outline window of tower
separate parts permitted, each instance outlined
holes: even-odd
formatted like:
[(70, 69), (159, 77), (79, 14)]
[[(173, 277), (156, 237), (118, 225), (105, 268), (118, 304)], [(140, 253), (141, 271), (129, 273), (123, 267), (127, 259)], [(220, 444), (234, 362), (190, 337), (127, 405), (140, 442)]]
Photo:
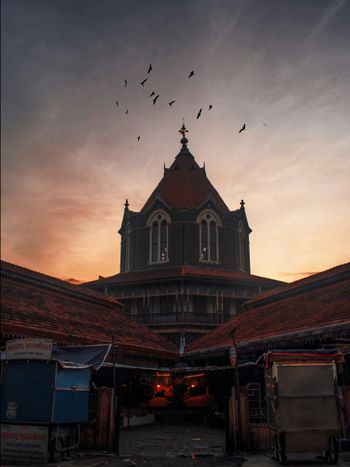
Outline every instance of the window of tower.
[(201, 225), (201, 255), (200, 257), (202, 261), (208, 261), (209, 257), (208, 256), (208, 225), (206, 221), (207, 220), (202, 220)]
[(201, 214), (198, 219), (200, 232), (199, 231), (200, 249), (200, 261), (205, 262), (219, 263), (218, 242), (218, 226), (220, 225), (219, 221), (214, 213), (206, 211), (206, 212)]
[(125, 241), (124, 246), (125, 244), (125, 260), (124, 269), (125, 271), (129, 271), (131, 267), (131, 232), (130, 225), (128, 225), (126, 229), (125, 237)]
[(168, 224), (171, 222), (169, 217), (166, 213), (158, 212), (152, 216), (149, 222), (150, 232), (150, 263), (160, 263), (169, 261), (168, 250)]
[(245, 271), (245, 254), (244, 249), (245, 243), (245, 239), (243, 226), (241, 222), (240, 221), (238, 227), (239, 247), (239, 268), (241, 271)]

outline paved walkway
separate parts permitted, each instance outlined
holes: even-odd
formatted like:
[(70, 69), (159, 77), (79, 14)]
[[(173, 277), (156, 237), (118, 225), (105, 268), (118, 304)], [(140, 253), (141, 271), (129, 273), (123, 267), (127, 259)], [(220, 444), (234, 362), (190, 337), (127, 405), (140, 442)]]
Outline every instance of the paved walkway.
[[(200, 425), (193, 425), (156, 425), (126, 429), (122, 430), (120, 440), (120, 458), (115, 457), (112, 453), (100, 451), (85, 451), (75, 460), (66, 460), (58, 464), (52, 463), (46, 467), (98, 467), (102, 466), (109, 467), (128, 467), (132, 466), (155, 467), (267, 467), (278, 467), (279, 464), (263, 454), (248, 455), (244, 453), (234, 456), (224, 456), (224, 430), (204, 427)], [(305, 457), (297, 461), (287, 462), (289, 467), (314, 467), (327, 465), (324, 460), (310, 457)], [(350, 465), (350, 452), (345, 461), (345, 453), (339, 463), (340, 466)]]

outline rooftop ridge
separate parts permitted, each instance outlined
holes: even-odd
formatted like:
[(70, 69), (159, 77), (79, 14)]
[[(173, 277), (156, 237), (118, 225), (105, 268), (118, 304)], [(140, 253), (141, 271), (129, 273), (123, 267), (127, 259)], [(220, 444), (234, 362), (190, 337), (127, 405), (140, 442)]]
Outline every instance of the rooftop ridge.
[[(248, 309), (257, 308), (264, 305), (282, 300), (289, 297), (299, 295), (305, 292), (317, 289), (326, 285), (330, 285), (337, 282), (346, 280), (350, 278), (350, 262), (329, 269), (320, 273), (316, 273), (298, 280), (265, 292), (250, 300), (243, 305)], [(335, 274), (329, 275), (333, 270)]]
[(75, 297), (89, 302), (101, 304), (108, 307), (113, 307), (117, 304), (123, 306), (118, 300), (103, 295), (90, 289), (86, 288), (82, 285), (76, 286), (66, 281), (35, 271), (1, 260), (1, 270), (0, 272), (1, 276), (27, 283), (45, 289), (53, 290), (61, 294)]

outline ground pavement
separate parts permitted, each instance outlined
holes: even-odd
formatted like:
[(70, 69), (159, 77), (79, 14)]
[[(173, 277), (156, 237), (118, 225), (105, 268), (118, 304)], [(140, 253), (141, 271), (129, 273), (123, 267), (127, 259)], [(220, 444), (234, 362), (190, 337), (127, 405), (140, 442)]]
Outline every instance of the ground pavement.
[[(128, 467), (132, 466), (155, 467), (244, 467), (277, 467), (279, 464), (264, 454), (250, 454), (242, 453), (232, 456), (224, 456), (224, 430), (205, 427), (201, 425), (191, 425), (156, 425), (126, 429), (122, 430), (120, 440), (120, 456), (116, 458), (113, 453), (98, 451), (82, 451), (76, 460), (65, 460), (59, 464), (55, 463), (48, 464), (49, 467)], [(324, 460), (307, 457), (287, 463), (289, 467), (314, 467), (327, 465)], [(350, 465), (350, 456), (343, 456), (339, 463), (340, 466)]]

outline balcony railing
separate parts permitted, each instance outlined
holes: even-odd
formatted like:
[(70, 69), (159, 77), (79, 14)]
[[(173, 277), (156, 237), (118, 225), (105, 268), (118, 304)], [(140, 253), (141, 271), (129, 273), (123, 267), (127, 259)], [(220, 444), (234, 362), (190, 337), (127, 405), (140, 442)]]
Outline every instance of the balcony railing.
[(177, 324), (181, 323), (196, 324), (210, 324), (217, 325), (230, 319), (231, 316), (227, 314), (222, 315), (216, 314), (205, 314), (189, 313), (185, 314), (177, 313), (168, 313), (170, 314), (156, 313), (147, 313), (145, 314), (130, 315), (129, 317), (134, 320), (140, 323), (145, 324)]

